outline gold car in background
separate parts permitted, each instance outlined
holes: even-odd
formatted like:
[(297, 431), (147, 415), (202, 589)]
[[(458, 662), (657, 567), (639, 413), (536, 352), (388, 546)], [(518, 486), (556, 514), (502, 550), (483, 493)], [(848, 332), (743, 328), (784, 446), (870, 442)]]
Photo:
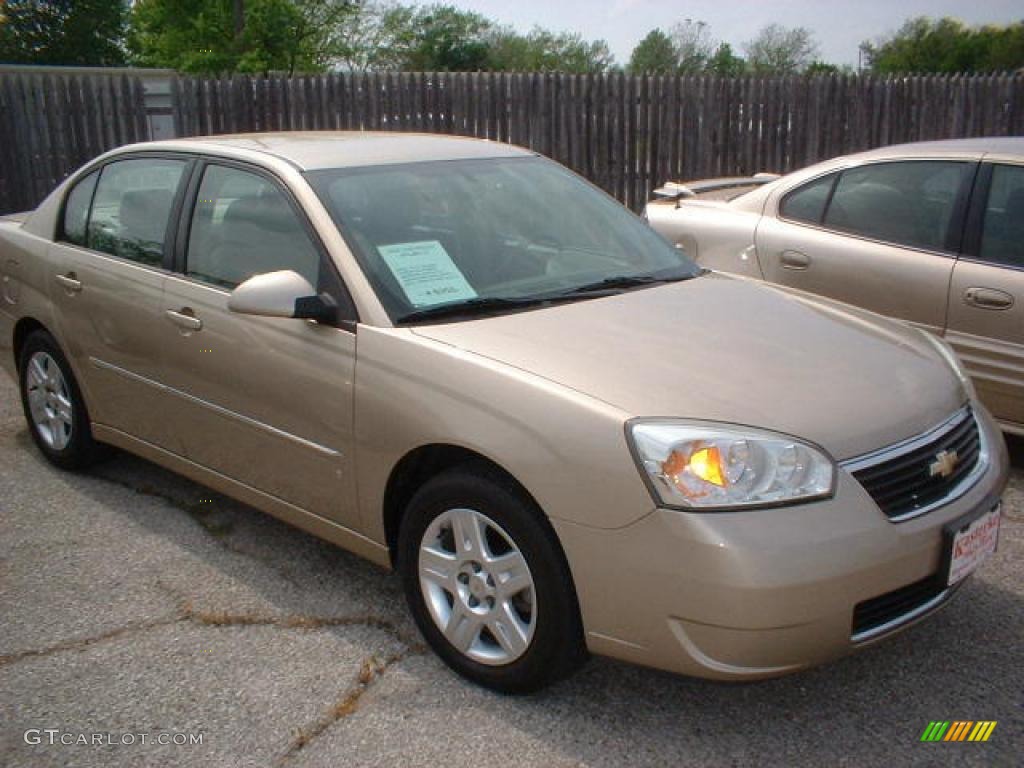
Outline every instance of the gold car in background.
[(913, 323), (945, 338), (963, 361), (982, 399), (1007, 433), (1024, 434), (1024, 138), (984, 138), (897, 145), (827, 161), (781, 178), (771, 175), (667, 185), (645, 212), (652, 226), (672, 242), (680, 245), (703, 266), (815, 293)]

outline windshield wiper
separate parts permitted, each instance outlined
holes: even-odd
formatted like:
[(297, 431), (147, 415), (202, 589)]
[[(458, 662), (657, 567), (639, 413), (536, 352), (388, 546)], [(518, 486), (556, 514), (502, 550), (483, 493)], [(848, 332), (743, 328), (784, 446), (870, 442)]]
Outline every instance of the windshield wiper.
[(601, 292), (619, 289), (625, 289), (653, 284), (675, 282), (689, 279), (698, 276), (703, 271), (681, 273), (674, 271), (670, 273), (655, 273), (635, 275), (624, 275), (608, 277), (601, 280), (575, 287), (563, 293), (562, 295), (583, 294), (597, 291)]
[(669, 274), (657, 273), (642, 275), (611, 277), (564, 291), (525, 297), (478, 297), (459, 302), (435, 305), (410, 312), (397, 318), (394, 323), (402, 324), (424, 320), (510, 310), (614, 295), (622, 289), (651, 284), (681, 281), (703, 274), (705, 270), (682, 273), (674, 271)]
[(469, 314), (474, 314), (505, 310), (516, 309), (548, 303), (553, 299), (541, 297), (515, 298), (489, 297), (478, 297), (460, 302), (436, 305), (413, 311), (397, 318), (395, 322), (400, 324), (427, 319), (432, 319)]

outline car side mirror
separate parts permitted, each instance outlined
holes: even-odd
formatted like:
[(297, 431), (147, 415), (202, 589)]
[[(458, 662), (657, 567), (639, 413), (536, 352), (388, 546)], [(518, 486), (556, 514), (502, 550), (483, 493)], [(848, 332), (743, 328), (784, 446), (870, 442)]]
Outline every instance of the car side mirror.
[(318, 295), (312, 285), (304, 278), (292, 270), (282, 270), (253, 276), (236, 287), (227, 300), (228, 309), (236, 313), (273, 317), (307, 319), (323, 322), (334, 322), (337, 318), (337, 306), (327, 295)]

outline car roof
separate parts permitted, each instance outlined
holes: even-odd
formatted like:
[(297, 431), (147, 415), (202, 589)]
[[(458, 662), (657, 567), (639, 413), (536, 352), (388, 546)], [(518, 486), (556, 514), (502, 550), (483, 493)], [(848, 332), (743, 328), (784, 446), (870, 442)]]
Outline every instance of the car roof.
[(980, 156), (986, 154), (1018, 154), (1024, 156), (1024, 137), (984, 137), (980, 138), (951, 139), (890, 145), (847, 156), (846, 160), (855, 158), (859, 160), (941, 155), (946, 153), (957, 154), (976, 154)]
[(356, 167), (431, 161), (532, 156), (537, 153), (512, 145), (482, 139), (423, 133), (348, 131), (298, 131), (270, 133), (251, 133), (197, 137), (133, 145), (132, 149), (198, 150), (211, 153), (227, 148), (268, 154), (284, 160), (304, 171), (348, 167)]

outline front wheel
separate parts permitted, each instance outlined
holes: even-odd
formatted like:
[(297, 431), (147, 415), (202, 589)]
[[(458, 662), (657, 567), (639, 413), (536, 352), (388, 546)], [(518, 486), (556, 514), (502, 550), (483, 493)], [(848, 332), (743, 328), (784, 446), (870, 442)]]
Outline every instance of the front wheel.
[(511, 483), (483, 467), (450, 471), (428, 482), (415, 494), (404, 517), (399, 540), (399, 565), (409, 606), (424, 637), (441, 658), (458, 673), (486, 687), (510, 694), (534, 691), (570, 673), (584, 657), (580, 619), (571, 577), (556, 539), (533, 504)]

